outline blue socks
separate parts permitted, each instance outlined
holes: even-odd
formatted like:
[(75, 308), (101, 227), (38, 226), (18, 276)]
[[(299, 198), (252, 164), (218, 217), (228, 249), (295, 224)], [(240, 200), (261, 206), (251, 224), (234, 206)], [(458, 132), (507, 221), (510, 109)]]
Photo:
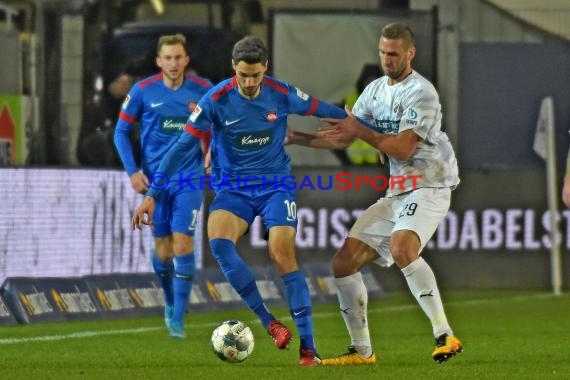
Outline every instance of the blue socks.
[(192, 251), (186, 255), (174, 257), (174, 273), (173, 282), (174, 304), (174, 311), (172, 319), (175, 322), (182, 324), (189, 300), (193, 284), (195, 269), (195, 256)]
[(163, 288), (165, 299), (165, 304), (173, 305), (174, 301), (173, 286), (172, 276), (174, 271), (174, 265), (172, 261), (164, 262), (161, 261), (156, 254), (156, 252), (153, 248), (152, 253), (152, 264), (153, 268), (161, 287)]
[(285, 286), (288, 304), (291, 316), (297, 327), (301, 342), (301, 349), (311, 349), (316, 353), (313, 335), (312, 308), (311, 303), (310, 292), (305, 280), (304, 276), (301, 271), (297, 270), (286, 274), (282, 276)]
[(256, 285), (254, 276), (237, 252), (235, 245), (232, 241), (225, 239), (212, 239), (209, 243), (212, 252), (226, 278), (248, 306), (259, 318), (265, 329), (267, 329), (270, 322), (276, 319), (269, 311), (264, 303), (260, 293)]

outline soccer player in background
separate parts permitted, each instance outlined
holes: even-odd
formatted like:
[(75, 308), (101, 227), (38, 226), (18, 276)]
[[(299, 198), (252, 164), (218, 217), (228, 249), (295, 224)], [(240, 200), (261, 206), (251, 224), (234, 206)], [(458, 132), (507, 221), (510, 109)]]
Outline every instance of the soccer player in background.
[[(161, 36), (158, 41), (156, 63), (161, 70), (159, 74), (144, 79), (134, 84), (123, 103), (116, 126), (114, 137), (115, 145), (135, 192), (145, 195), (149, 188), (148, 177), (157, 170), (161, 159), (182, 132), (188, 117), (196, 106), (198, 101), (212, 86), (209, 80), (184, 73), (190, 59), (187, 50), (185, 37), (181, 34)], [(203, 196), (203, 191), (181, 186), (173, 180), (167, 188), (156, 198), (156, 207), (153, 217), (153, 234), (155, 245), (152, 255), (152, 264), (165, 296), (165, 323), (172, 338), (185, 338), (184, 317), (192, 288), (195, 269), (195, 257), (193, 251), (193, 237)], [(200, 148), (200, 142), (196, 139), (180, 160), (180, 172), (186, 173), (203, 171), (203, 156), (202, 149), (207, 150), (207, 144)], [(142, 157), (140, 170), (135, 161), (129, 135), (135, 121), (140, 121), (140, 137)]]
[[(322, 102), (290, 85), (265, 75), (268, 67), (268, 50), (258, 37), (248, 36), (237, 42), (232, 50), (232, 63), (236, 75), (219, 83), (204, 96), (188, 120), (186, 131), (162, 161), (159, 170), (170, 176), (176, 171), (180, 154), (184, 154), (187, 145), (194, 145), (211, 132), (211, 162), (212, 184), (215, 194), (208, 221), (208, 232), (210, 248), (225, 276), (250, 309), (257, 315), (279, 349), (286, 348), (293, 336), (286, 326), (276, 319), (266, 306), (256, 285), (254, 276), (236, 250), (236, 243), (248, 230), (255, 217), (259, 214), (268, 233), (269, 254), (284, 282), (289, 310), (300, 338), (300, 365), (311, 366), (320, 363), (313, 337), (312, 307), (309, 289), (297, 263), (295, 249), (295, 240), (297, 221), (295, 192), (279, 184), (291, 174), (290, 159), (283, 148), (287, 130), (287, 115), (292, 114), (339, 118), (346, 118), (346, 113), (338, 107)], [(133, 228), (150, 222), (156, 192), (152, 187), (133, 217)]]
[(403, 176), (408, 178), (402, 187), (396, 185), (358, 217), (343, 245), (331, 260), (341, 313), (351, 338), (351, 344), (346, 353), (334, 358), (321, 360), (323, 365), (349, 365), (372, 364), (376, 362), (370, 339), (367, 315), (368, 296), (360, 271), (362, 267), (371, 262), (388, 267), (395, 262), (402, 272), (412, 293), (431, 322), (436, 345), (431, 357), (438, 362), (443, 362), (462, 350), (462, 343), (455, 337), (446, 317), (433, 271), (420, 254), (449, 209), (452, 190), (459, 184), (457, 161), (448, 137), (441, 129), (441, 108), (438, 95), (432, 84), (413, 69), (411, 64), (416, 52), (413, 32), (406, 24), (387, 24), (382, 30), (379, 42), (379, 57), (384, 76), (370, 83), (359, 97), (348, 117), (342, 120), (322, 119), (332, 124), (312, 134), (289, 131), (286, 143), (323, 148), (340, 148), (348, 146), (354, 139), (360, 138), (388, 156), (391, 176)]

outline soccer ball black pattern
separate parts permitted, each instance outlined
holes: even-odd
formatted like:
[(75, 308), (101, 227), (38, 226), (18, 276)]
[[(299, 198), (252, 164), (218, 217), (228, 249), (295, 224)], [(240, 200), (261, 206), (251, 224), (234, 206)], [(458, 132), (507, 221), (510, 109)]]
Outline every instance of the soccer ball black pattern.
[(222, 360), (231, 363), (238, 363), (243, 362), (246, 358), (250, 356), (254, 348), (254, 337), (250, 328), (243, 322), (236, 320), (229, 320), (220, 324), (213, 332), (211, 338), (211, 345), (214, 353)]

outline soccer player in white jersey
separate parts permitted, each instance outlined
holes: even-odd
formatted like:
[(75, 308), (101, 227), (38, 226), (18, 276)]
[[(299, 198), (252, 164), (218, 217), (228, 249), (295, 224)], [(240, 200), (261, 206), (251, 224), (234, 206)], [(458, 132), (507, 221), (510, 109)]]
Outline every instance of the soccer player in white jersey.
[(371, 345), (367, 315), (367, 292), (360, 271), (363, 266), (372, 262), (382, 266), (389, 266), (395, 263), (401, 270), (412, 293), (431, 322), (436, 345), (431, 357), (438, 362), (443, 362), (462, 350), (462, 343), (455, 337), (446, 317), (433, 271), (420, 254), (449, 209), (451, 192), (459, 183), (457, 162), (447, 135), (441, 131), (441, 110), (437, 92), (431, 83), (411, 68), (411, 64), (416, 52), (413, 33), (406, 24), (389, 24), (382, 29), (379, 45), (381, 67), (385, 75), (369, 84), (358, 99), (348, 117), (344, 119), (322, 119), (331, 124), (310, 136), (303, 133), (289, 132), (288, 143), (324, 148), (342, 145), (347, 145), (356, 138), (361, 138), (389, 157), (391, 177), (402, 176), (407, 179), (402, 185), (389, 189), (384, 197), (368, 208), (356, 221), (343, 245), (331, 260), (342, 315), (351, 338), (348, 352), (335, 358), (321, 360), (323, 365), (355, 365), (376, 363), (376, 356)]

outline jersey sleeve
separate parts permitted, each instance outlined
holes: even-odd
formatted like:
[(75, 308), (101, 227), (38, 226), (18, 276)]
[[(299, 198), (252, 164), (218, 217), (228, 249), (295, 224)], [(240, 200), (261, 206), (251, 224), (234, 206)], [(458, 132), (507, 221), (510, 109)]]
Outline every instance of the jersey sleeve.
[(373, 113), (369, 101), (369, 95), (370, 91), (366, 91), (370, 88), (368, 86), (363, 92), (357, 99), (351, 111), (356, 118), (360, 123), (378, 133), (377, 127), (376, 129)]
[(210, 96), (211, 92), (209, 90), (200, 100), (194, 110), (189, 117), (184, 130), (189, 134), (199, 139), (204, 140), (209, 139), (210, 133), (210, 128), (215, 118), (213, 103)]
[[(161, 160), (157, 173), (160, 173), (166, 176), (166, 178), (174, 178), (176, 173), (188, 152), (195, 143), (194, 137), (190, 134), (186, 133), (182, 133), (176, 141), (170, 148)], [(151, 181), (150, 187), (146, 194), (147, 196), (156, 197), (162, 189), (162, 186), (153, 186), (152, 182), (152, 178), (149, 178)]]
[(399, 127), (399, 133), (411, 129), (413, 129), (416, 134), (425, 140), (431, 131), (437, 124), (437, 116), (438, 118), (440, 106), (437, 94), (426, 89), (420, 89), (409, 95), (409, 102), (403, 111)]
[(297, 87), (287, 84), (288, 88), (288, 97), (290, 109), (290, 113), (306, 116), (312, 116), (334, 118), (341, 119), (347, 116), (344, 110), (337, 106), (318, 100), (317, 98), (305, 93)]
[(114, 143), (117, 151), (123, 164), (123, 166), (129, 177), (138, 170), (134, 156), (133, 149), (130, 138), (130, 131), (133, 125), (139, 118), (142, 113), (144, 107), (143, 102), (142, 92), (136, 84), (130, 91), (123, 102), (114, 131)]

